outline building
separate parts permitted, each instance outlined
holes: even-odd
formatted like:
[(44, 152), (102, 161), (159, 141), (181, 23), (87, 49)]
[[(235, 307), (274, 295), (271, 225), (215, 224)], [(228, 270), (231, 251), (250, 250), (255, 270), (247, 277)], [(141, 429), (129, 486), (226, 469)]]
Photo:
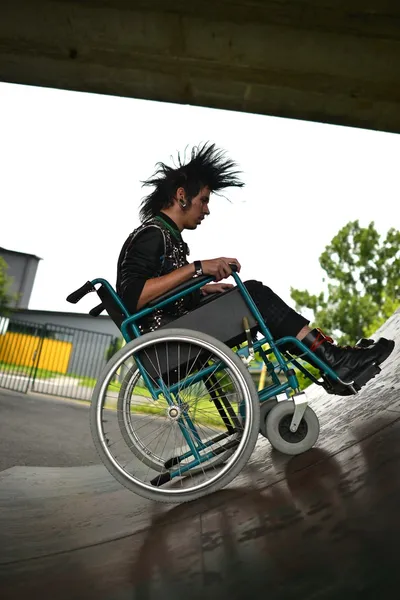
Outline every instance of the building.
[(0, 247), (0, 256), (6, 261), (8, 268), (7, 273), (11, 280), (10, 293), (16, 298), (12, 307), (24, 309), (28, 308), (30, 298), (34, 283), (39, 262), (42, 259), (34, 255), (10, 250)]
[[(23, 391), (33, 388), (38, 391), (78, 398), (85, 398), (89, 397), (95, 381), (111, 355), (122, 342), (121, 333), (107, 314), (95, 318), (86, 313), (64, 312), (29, 309), (29, 303), (40, 258), (34, 255), (0, 248), (0, 255), (8, 265), (7, 273), (12, 279), (10, 292), (17, 295), (17, 300), (12, 304), (13, 309), (10, 318), (0, 318), (0, 386)], [(87, 388), (82, 387), (83, 382)]]
[(34, 284), (38, 266), (41, 259), (35, 255), (6, 249), (0, 247), (0, 255), (8, 265), (7, 273), (11, 280), (10, 294), (19, 296), (12, 306), (13, 310), (12, 319), (20, 321), (41, 324), (50, 323), (54, 325), (105, 334), (114, 337), (120, 335), (118, 329), (108, 315), (102, 315), (96, 318), (92, 317), (87, 313), (65, 312), (34, 310), (29, 309), (29, 303)]

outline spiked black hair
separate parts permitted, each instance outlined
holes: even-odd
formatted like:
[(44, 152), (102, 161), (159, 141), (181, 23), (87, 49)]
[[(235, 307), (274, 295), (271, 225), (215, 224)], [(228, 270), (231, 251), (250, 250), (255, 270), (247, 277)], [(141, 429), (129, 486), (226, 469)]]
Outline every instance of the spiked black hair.
[(184, 164), (178, 153), (178, 166), (173, 168), (161, 162), (156, 165), (157, 169), (151, 178), (144, 182), (142, 186), (151, 186), (155, 189), (141, 201), (140, 216), (142, 221), (149, 219), (163, 209), (172, 205), (178, 187), (184, 187), (189, 205), (193, 197), (197, 195), (202, 187), (208, 186), (212, 192), (216, 193), (221, 190), (228, 187), (241, 187), (245, 184), (238, 178), (240, 172), (236, 170), (237, 166), (235, 162), (225, 157), (225, 152), (216, 148), (214, 144), (206, 143), (197, 147), (192, 148), (190, 161)]

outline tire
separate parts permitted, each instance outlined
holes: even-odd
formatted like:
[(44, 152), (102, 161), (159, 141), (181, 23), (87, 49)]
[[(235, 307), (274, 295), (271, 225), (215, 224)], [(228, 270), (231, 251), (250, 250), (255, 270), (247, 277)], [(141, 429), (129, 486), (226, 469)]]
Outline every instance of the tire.
[[(135, 493), (151, 500), (173, 503), (192, 501), (219, 490), (229, 484), (240, 472), (247, 463), (252, 453), (258, 437), (260, 425), (260, 415), (258, 394), (248, 370), (238, 356), (228, 347), (218, 340), (204, 333), (183, 329), (161, 329), (160, 330), (146, 334), (128, 343), (112, 357), (100, 375), (93, 392), (90, 413), (91, 432), (94, 444), (102, 462), (117, 481)], [(171, 342), (189, 344), (191, 348), (195, 344), (206, 352), (212, 352), (229, 370), (240, 391), (240, 401), (245, 407), (246, 420), (244, 420), (243, 433), (233, 453), (225, 453), (227, 459), (226, 463), (217, 474), (211, 476), (211, 480), (205, 483), (196, 484), (191, 488), (168, 489), (164, 487), (158, 487), (139, 480), (136, 476), (127, 472), (117, 461), (110, 452), (107, 436), (103, 429), (103, 408), (105, 409), (107, 388), (114, 375), (126, 359), (131, 359), (139, 352), (163, 343), (167, 344)], [(209, 462), (216, 458), (212, 457)]]
[(294, 412), (294, 402), (287, 400), (278, 403), (269, 413), (266, 419), (266, 436), (270, 442), (273, 448), (284, 454), (291, 455), (296, 455), (301, 454), (312, 448), (318, 440), (320, 428), (318, 418), (314, 411), (309, 407), (307, 407), (297, 432), (290, 432), (289, 426)]

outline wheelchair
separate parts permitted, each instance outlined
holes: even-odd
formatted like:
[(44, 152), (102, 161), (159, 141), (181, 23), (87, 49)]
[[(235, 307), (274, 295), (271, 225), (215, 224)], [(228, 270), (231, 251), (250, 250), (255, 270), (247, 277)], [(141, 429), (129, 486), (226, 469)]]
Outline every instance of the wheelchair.
[[(214, 279), (210, 275), (194, 278), (152, 301), (144, 308), (132, 315), (106, 279), (93, 279), (68, 296), (67, 301), (75, 303), (91, 292), (96, 292), (102, 303), (88, 313), (95, 317), (105, 310), (122, 333), (124, 344), (109, 360), (100, 375), (92, 394), (90, 413), (91, 432), (96, 449), (103, 463), (116, 480), (135, 493), (151, 500), (172, 503), (180, 503), (197, 499), (225, 487), (237, 477), (251, 457), (259, 435), (267, 439), (273, 448), (287, 455), (301, 454), (314, 446), (318, 439), (320, 427), (317, 416), (308, 404), (306, 392), (300, 390), (296, 369), (331, 393), (338, 393), (334, 388), (335, 383), (355, 394), (354, 382), (348, 383), (341, 381), (334, 371), (313, 354), (311, 363), (320, 370), (322, 381), (313, 375), (305, 363), (312, 352), (295, 337), (273, 338), (250, 294), (236, 271), (235, 265), (231, 265), (235, 286), (225, 292), (205, 297), (195, 309), (152, 332), (142, 333), (140, 322), (148, 315), (196, 291)], [(262, 359), (268, 383), (257, 390), (248, 368), (256, 356)]]

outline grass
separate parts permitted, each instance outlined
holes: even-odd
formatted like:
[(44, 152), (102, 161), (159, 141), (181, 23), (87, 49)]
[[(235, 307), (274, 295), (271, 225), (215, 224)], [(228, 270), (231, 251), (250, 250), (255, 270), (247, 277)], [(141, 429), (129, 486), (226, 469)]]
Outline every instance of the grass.
[[(35, 368), (30, 366), (20, 365), (5, 363), (0, 361), (0, 371), (16, 375), (20, 375), (31, 376), (37, 379), (45, 380), (54, 377), (62, 377), (74, 379), (78, 379), (81, 386), (89, 388), (94, 388), (96, 384), (97, 379), (85, 376), (80, 376), (73, 373), (63, 373), (46, 369), (39, 369), (35, 370)], [(117, 390), (120, 390), (120, 383), (115, 383)]]
[[(189, 413), (192, 419), (200, 425), (210, 425), (214, 427), (224, 429), (225, 426), (213, 401), (211, 401), (209, 396), (199, 399), (194, 394), (188, 394), (182, 395), (182, 401), (189, 403)], [(161, 396), (157, 401), (151, 401), (144, 404), (136, 403), (131, 405), (131, 413), (144, 414), (152, 414), (162, 416), (167, 412), (168, 405), (164, 397)], [(151, 399), (151, 395), (147, 388), (137, 385), (134, 389), (133, 395), (145, 398)], [(112, 386), (115, 392), (119, 391), (121, 386), (113, 383)], [(116, 408), (111, 406), (107, 408)]]
[(46, 369), (39, 369), (35, 370), (36, 367), (6, 363), (0, 361), (0, 370), (7, 373), (30, 376), (33, 375), (37, 379), (48, 379), (54, 377), (62, 377), (78, 379), (79, 380), (79, 384), (85, 387), (94, 388), (97, 380), (93, 378), (84, 376), (80, 376), (73, 373), (63, 373)]
[[(35, 373), (34, 367), (30, 367), (28, 366), (11, 364), (0, 362), (0, 370), (4, 372), (9, 372), (12, 374), (20, 374), (28, 376)], [(53, 371), (48, 370), (44, 369), (37, 369), (35, 377), (41, 379), (47, 379), (60, 374)]]
[[(225, 429), (225, 426), (214, 404), (207, 400), (200, 400), (193, 409), (189, 410), (189, 414), (196, 425), (207, 425), (215, 427), (219, 429)], [(140, 405), (131, 406), (131, 413), (138, 414), (152, 414), (160, 416), (164, 416), (167, 406), (166, 401), (162, 406)], [(207, 411), (199, 415), (198, 409), (203, 410)]]
[(79, 385), (85, 387), (90, 388), (94, 388), (97, 382), (97, 380), (93, 378), (85, 376), (81, 377), (82, 376), (76, 376), (77, 379), (79, 379)]

